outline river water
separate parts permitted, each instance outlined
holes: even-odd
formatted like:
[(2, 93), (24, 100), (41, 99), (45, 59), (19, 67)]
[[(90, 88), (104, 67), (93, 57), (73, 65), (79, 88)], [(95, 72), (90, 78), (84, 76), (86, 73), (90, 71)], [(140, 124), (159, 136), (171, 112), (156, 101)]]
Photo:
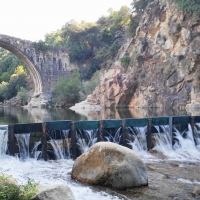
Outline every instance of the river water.
[(166, 116), (180, 116), (191, 115), (185, 110), (182, 111), (174, 110), (148, 109), (136, 109), (132, 108), (128, 109), (127, 108), (115, 109), (103, 109), (100, 111), (94, 111), (80, 110), (79, 112), (75, 112), (67, 108), (38, 108), (26, 109), (19, 107), (0, 107), (0, 125), (10, 124), (17, 123), (27, 123), (42, 122), (56, 120), (71, 120), (75, 121), (88, 120), (114, 119), (133, 118), (143, 118), (147, 117)]
[[(0, 172), (4, 172), (11, 175), (16, 178), (19, 184), (23, 184), (30, 178), (43, 185), (66, 184), (71, 188), (76, 200), (92, 200), (96, 199), (103, 200), (129, 200), (134, 199), (149, 200), (162, 199), (166, 200), (175, 199), (200, 199), (200, 131), (197, 133), (198, 137), (194, 138), (191, 134), (189, 126), (187, 131), (182, 133), (174, 129), (175, 138), (177, 142), (173, 146), (167, 138), (167, 128), (166, 134), (155, 139), (156, 142), (152, 152), (150, 154), (138, 141), (139, 138), (144, 139), (142, 135), (132, 142), (130, 141), (132, 148), (141, 158), (146, 164), (148, 173), (149, 185), (145, 187), (137, 188), (131, 188), (123, 191), (119, 191), (105, 187), (85, 185), (76, 181), (72, 180), (70, 174), (74, 161), (70, 159), (59, 159), (54, 161), (50, 160), (46, 162), (29, 157), (22, 161), (17, 157), (12, 157), (5, 154), (7, 146), (3, 146), (7, 143), (4, 130), (0, 131)], [(92, 111), (87, 113), (87, 111), (78, 113), (65, 108), (56, 108), (42, 109), (34, 108), (30, 110), (19, 108), (2, 108), (0, 110), (0, 124), (3, 125), (13, 123), (22, 123), (37, 122), (57, 120), (75, 120), (73, 121), (86, 120), (113, 119), (128, 118), (137, 118), (161, 116), (179, 116), (188, 115), (187, 111), (176, 111), (144, 110), (124, 109), (112, 110), (108, 109), (97, 112)], [(141, 128), (141, 134), (145, 131)], [(197, 124), (199, 128), (200, 130), (200, 124)]]

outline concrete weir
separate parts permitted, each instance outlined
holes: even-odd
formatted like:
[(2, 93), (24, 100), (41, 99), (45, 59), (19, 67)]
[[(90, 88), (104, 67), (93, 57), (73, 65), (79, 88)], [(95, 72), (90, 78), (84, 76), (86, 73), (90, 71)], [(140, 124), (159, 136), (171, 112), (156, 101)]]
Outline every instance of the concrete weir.
[[(200, 140), (200, 134), (196, 130), (196, 126), (200, 121), (200, 116), (187, 116), (177, 117), (172, 117), (136, 118), (93, 121), (73, 121), (67, 120), (25, 124), (12, 124), (8, 125), (8, 153), (13, 156), (17, 153), (19, 153), (19, 147), (18, 147), (15, 135), (18, 134), (30, 134), (30, 144), (29, 151), (32, 152), (31, 149), (35, 149), (40, 152), (40, 156), (36, 159), (41, 159), (47, 160), (49, 159), (70, 158), (74, 159), (83, 153), (95, 143), (101, 141), (107, 141), (114, 142), (127, 147), (131, 149), (131, 144), (139, 134), (138, 130), (142, 127), (143, 133), (136, 139), (141, 141), (144, 150), (150, 151), (154, 146), (156, 135), (161, 134), (166, 134), (165, 131), (168, 130), (169, 144), (170, 142), (172, 147), (177, 140), (174, 131), (178, 130), (178, 131), (183, 133), (183, 137), (186, 137), (184, 131), (190, 131), (195, 145), (200, 145), (196, 142)], [(167, 129), (162, 129), (163, 126), (168, 127)], [(34, 146), (35, 143), (39, 143), (37, 147)]]

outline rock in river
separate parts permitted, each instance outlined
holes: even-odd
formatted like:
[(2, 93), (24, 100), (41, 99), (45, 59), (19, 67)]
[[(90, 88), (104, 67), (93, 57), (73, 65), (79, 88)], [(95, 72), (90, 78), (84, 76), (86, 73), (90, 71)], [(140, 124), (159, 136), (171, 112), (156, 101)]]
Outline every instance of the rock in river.
[(101, 185), (110, 186), (119, 189), (123, 189), (132, 187), (137, 186), (143, 186), (148, 185), (148, 179), (146, 167), (143, 161), (130, 149), (114, 143), (108, 142), (100, 142), (93, 145), (88, 151), (77, 158), (72, 169), (72, 178), (85, 183), (97, 185)]

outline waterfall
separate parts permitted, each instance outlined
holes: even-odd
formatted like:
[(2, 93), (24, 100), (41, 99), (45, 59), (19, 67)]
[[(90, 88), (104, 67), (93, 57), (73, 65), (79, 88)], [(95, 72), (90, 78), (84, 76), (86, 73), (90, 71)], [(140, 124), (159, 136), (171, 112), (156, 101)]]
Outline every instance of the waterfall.
[(140, 157), (144, 159), (151, 160), (155, 160), (155, 157), (150, 154), (147, 150), (147, 142), (146, 138), (147, 126), (143, 127), (127, 127), (126, 130), (126, 139), (127, 143), (132, 150)]
[(15, 138), (16, 137), (19, 149), (19, 156), (21, 160), (25, 160), (25, 159), (29, 158), (29, 149), (30, 137), (30, 133), (26, 133), (28, 134), (15, 134)]
[(54, 155), (56, 160), (63, 159), (69, 159), (71, 158), (70, 151), (70, 143), (69, 134), (69, 130), (63, 130), (58, 133), (60, 134), (56, 134), (59, 132), (53, 131), (52, 130), (51, 137), (49, 134), (50, 139), (47, 143), (51, 144), (51, 145), (53, 149)]
[(114, 135), (113, 137), (112, 134), (111, 134), (106, 130), (105, 130), (107, 135), (109, 136), (105, 136), (105, 139), (110, 142), (113, 142), (117, 144), (120, 144), (120, 141), (122, 136), (121, 132), (121, 128), (122, 127), (118, 128), (115, 134)]
[(31, 152), (32, 157), (37, 160), (38, 160), (39, 156), (40, 154), (41, 156), (41, 151), (38, 151), (38, 147), (41, 143), (41, 141), (37, 141), (39, 142), (35, 142), (34, 146)]
[(169, 128), (166, 126), (154, 127), (156, 128), (158, 132), (155, 136), (155, 139), (156, 143), (153, 149), (154, 150), (163, 154), (169, 159), (182, 160), (186, 160), (190, 159), (191, 161), (194, 160), (200, 160), (200, 153), (196, 145), (195, 144), (195, 140), (193, 136), (192, 128), (191, 128), (190, 124), (188, 124), (188, 128), (181, 132), (175, 127), (177, 126), (173, 126), (173, 136), (172, 140), (170, 137)]
[(97, 131), (99, 130), (83, 130), (85, 131), (81, 130), (80, 132), (80, 130), (76, 132), (76, 135), (77, 143), (76, 143), (79, 148), (80, 152), (83, 153), (87, 151), (93, 144), (97, 142)]
[(172, 147), (172, 138), (170, 138), (170, 136), (169, 129), (170, 129), (169, 125), (164, 125), (166, 126), (154, 126), (157, 131), (158, 132), (154, 135), (155, 141), (155, 145), (153, 149), (154, 150), (161, 152), (165, 152), (169, 151), (168, 152), (173, 150)]
[(0, 126), (0, 157), (5, 156), (7, 149), (8, 135), (8, 127), (6, 126)]
[(194, 136), (195, 144), (196, 144), (198, 149), (200, 149), (200, 123), (196, 123), (194, 127)]
[(135, 152), (147, 152), (147, 148), (146, 133), (147, 128), (146, 126), (144, 127), (132, 127), (134, 128), (129, 127), (125, 130), (127, 130), (128, 138), (130, 139), (127, 139), (128, 143)]

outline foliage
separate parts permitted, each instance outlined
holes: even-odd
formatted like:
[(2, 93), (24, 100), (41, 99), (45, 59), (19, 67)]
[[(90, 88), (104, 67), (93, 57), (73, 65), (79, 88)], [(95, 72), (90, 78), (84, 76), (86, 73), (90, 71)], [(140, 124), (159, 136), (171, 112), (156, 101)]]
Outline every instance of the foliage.
[(15, 68), (20, 65), (22, 65), (22, 62), (15, 56), (8, 51), (2, 48), (0, 48), (0, 82), (4, 81), (8, 82), (10, 78), (10, 77), (14, 72)]
[(37, 41), (39, 42), (34, 42), (33, 44), (34, 48), (40, 51), (45, 51), (49, 50), (49, 45), (45, 42), (41, 40)]
[(69, 78), (65, 79), (66, 78), (60, 78), (60, 79), (56, 84), (54, 87), (52, 94), (52, 99), (53, 103), (61, 104), (62, 105), (73, 104), (79, 101), (80, 100), (80, 96), (79, 91), (81, 90), (80, 75), (78, 72), (74, 71)]
[(63, 39), (61, 36), (61, 30), (57, 30), (59, 31), (52, 32), (50, 33), (45, 35), (45, 39), (46, 43), (47, 44), (51, 46), (57, 46), (62, 45)]
[(98, 71), (96, 71), (93, 75), (90, 80), (82, 83), (82, 87), (81, 91), (80, 91), (82, 95), (81, 100), (87, 99), (86, 98), (89, 94), (93, 94), (92, 93), (96, 87), (97, 87), (100, 82), (100, 72)]
[[(124, 6), (118, 11), (110, 9), (107, 16), (101, 16), (97, 22), (87, 22), (83, 21), (79, 23), (73, 20), (66, 23), (61, 30), (56, 31), (46, 35), (45, 42), (48, 45), (59, 45), (64, 47), (68, 49), (69, 53), (70, 61), (77, 63), (80, 65), (84, 64), (88, 67), (84, 68), (80, 68), (80, 72), (83, 73), (81, 77), (83, 81), (89, 80), (95, 72), (106, 65), (107, 60), (111, 60), (117, 55), (118, 51), (122, 44), (125, 31), (131, 20), (131, 14), (128, 7)], [(88, 73), (84, 73), (86, 68)]]
[(9, 177), (7, 177), (3, 175), (1, 175), (0, 178), (0, 183), (1, 181), (0, 188), (0, 199), (3, 200), (28, 200), (33, 196), (36, 194), (37, 190), (36, 188), (38, 184), (34, 182), (35, 181), (29, 178), (27, 184), (23, 185), (24, 186), (19, 186), (9, 182)]
[(130, 61), (130, 57), (128, 56), (124, 56), (120, 59), (121, 63), (128, 63), (128, 65)]
[(182, 9), (182, 11), (191, 15), (193, 14), (197, 14), (199, 12), (200, 8), (200, 0), (176, 0), (178, 6), (181, 11)]
[(130, 21), (130, 23), (128, 27), (128, 35), (131, 37), (135, 37), (137, 27), (139, 26), (140, 15), (138, 14), (134, 15), (132, 15)]
[(127, 68), (130, 62), (130, 57), (128, 56), (123, 56), (120, 60), (123, 67), (126, 68)]
[(27, 73), (23, 66), (19, 66), (14, 70), (14, 74), (11, 75), (10, 78), (9, 82), (4, 82), (6, 81), (1, 82), (0, 87), (0, 101), (3, 101), (11, 98), (17, 95), (17, 94), (21, 87), (26, 86), (26, 81)]
[(28, 102), (28, 95), (26, 90), (22, 87), (21, 87), (17, 94), (17, 96), (20, 100), (21, 101), (21, 105), (24, 105), (28, 103), (27, 100)]
[(27, 75), (27, 73), (26, 69), (23, 69), (25, 68), (21, 65), (20, 65), (16, 68), (15, 69), (14, 74), (18, 75), (22, 74)]
[(149, 3), (153, 1), (154, 0), (133, 0), (131, 4), (132, 6), (132, 11), (138, 13), (143, 13), (146, 7)]

